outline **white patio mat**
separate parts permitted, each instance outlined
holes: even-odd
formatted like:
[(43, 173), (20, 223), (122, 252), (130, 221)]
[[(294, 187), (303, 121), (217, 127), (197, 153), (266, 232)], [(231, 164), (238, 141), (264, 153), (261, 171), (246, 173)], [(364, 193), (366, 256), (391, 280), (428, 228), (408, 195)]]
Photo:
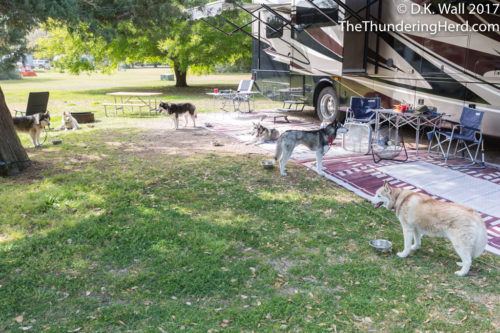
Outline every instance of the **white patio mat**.
[(420, 188), (425, 189), (428, 193), (439, 196), (448, 200), (465, 205), (478, 211), (493, 216), (500, 216), (500, 185), (470, 176), (448, 168), (444, 168), (424, 162), (414, 162), (387, 166), (379, 168), (379, 170), (401, 180)]

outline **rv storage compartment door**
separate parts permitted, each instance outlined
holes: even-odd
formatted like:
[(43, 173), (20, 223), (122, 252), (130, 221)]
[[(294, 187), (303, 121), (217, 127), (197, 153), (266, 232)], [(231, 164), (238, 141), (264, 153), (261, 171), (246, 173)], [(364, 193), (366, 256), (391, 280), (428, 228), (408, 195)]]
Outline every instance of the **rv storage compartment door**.
[(290, 69), (297, 73), (312, 75), (335, 75), (340, 76), (342, 72), (343, 38), (343, 33), (339, 24), (339, 5), (333, 0), (294, 0), (295, 5), (292, 10), (292, 58), (290, 64)]

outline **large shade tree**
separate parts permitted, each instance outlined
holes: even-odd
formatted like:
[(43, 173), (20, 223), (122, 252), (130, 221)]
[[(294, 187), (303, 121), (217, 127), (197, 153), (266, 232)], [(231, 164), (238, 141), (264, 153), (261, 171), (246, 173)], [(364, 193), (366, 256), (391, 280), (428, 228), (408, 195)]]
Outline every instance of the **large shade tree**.
[[(185, 7), (202, 3), (203, 0), (177, 0), (172, 1), (136, 0), (1, 0), (0, 6), (0, 70), (5, 70), (12, 66), (26, 50), (26, 35), (41, 24), (47, 24), (51, 29), (59, 29), (59, 37), (64, 39), (70, 46), (62, 44), (65, 56), (69, 55), (67, 63), (72, 71), (93, 70), (100, 67), (104, 70), (111, 68), (120, 60), (127, 58), (131, 60), (161, 61), (166, 60), (170, 62), (178, 73), (177, 85), (186, 85), (185, 75), (189, 65), (201, 69), (223, 60), (238, 56), (238, 51), (231, 54), (225, 52), (234, 44), (237, 50), (242, 50), (241, 41), (227, 39), (225, 43), (219, 43), (218, 35), (213, 31), (203, 36), (197, 34), (208, 30), (200, 26), (194, 27), (188, 23), (181, 10)], [(5, 101), (5, 97), (0, 86), (0, 172), (16, 173), (29, 165), (28, 157), (19, 140), (13, 126), (10, 112)], [(218, 48), (219, 52), (208, 53), (201, 49), (190, 48), (202, 45), (210, 45)], [(176, 36), (177, 32), (185, 35)]]
[[(226, 36), (203, 22), (192, 22), (178, 7), (179, 11), (176, 16), (166, 16), (160, 25), (137, 25), (130, 21), (123, 21), (113, 25), (103, 21), (100, 31), (93, 29), (87, 22), (83, 22), (77, 27), (54, 21), (49, 22), (44, 26), (49, 32), (49, 36), (40, 40), (38, 54), (44, 57), (58, 59), (55, 64), (77, 74), (82, 71), (109, 71), (116, 68), (123, 62), (132, 63), (136, 62), (167, 63), (173, 68), (176, 79), (176, 86), (181, 87), (187, 86), (186, 76), (189, 68), (196, 73), (212, 71), (215, 65), (223, 63), (233, 63), (242, 59), (249, 63), (251, 56), (251, 38), (242, 33), (236, 33), (231, 36)], [(232, 19), (238, 22), (243, 22), (247, 18), (232, 12)]]
[[(77, 0), (66, 0), (62, 1), (52, 0), (28, 1), (4, 0), (0, 2), (0, 70), (3, 72), (8, 72), (23, 53), (26, 52), (26, 42), (25, 38), (29, 31), (41, 22), (51, 16), (56, 17), (75, 17), (75, 11), (86, 6)], [(29, 165), (28, 157), (14, 129), (10, 112), (5, 101), (5, 97), (0, 86), (0, 174), (11, 174), (16, 173), (25, 168)]]

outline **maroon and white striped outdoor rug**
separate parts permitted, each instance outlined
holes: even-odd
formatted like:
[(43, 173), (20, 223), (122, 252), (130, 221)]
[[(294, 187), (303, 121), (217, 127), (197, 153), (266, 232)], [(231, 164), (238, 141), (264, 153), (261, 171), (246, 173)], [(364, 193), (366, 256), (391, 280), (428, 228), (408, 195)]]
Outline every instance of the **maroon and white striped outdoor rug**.
[[(477, 210), (482, 216), (486, 224), (488, 232), (488, 251), (500, 255), (500, 168), (489, 166), (484, 169), (471, 169), (453, 170), (445, 166), (442, 159), (428, 157), (425, 151), (420, 151), (417, 158), (413, 149), (408, 149), (409, 159), (405, 162), (399, 162), (391, 160), (384, 160), (375, 164), (371, 155), (362, 155), (345, 151), (341, 146), (341, 139), (337, 137), (336, 144), (324, 157), (323, 164), (326, 177), (338, 184), (354, 192), (363, 198), (370, 199), (385, 180), (395, 187), (400, 187), (418, 192), (425, 193), (438, 200), (458, 202)], [(244, 142), (248, 142), (253, 139), (250, 133), (252, 123), (261, 119), (264, 114), (260, 113), (242, 114), (217, 113), (200, 115), (201, 121), (211, 125), (207, 129), (222, 133)], [(274, 124), (272, 118), (265, 118), (263, 124), (267, 127), (276, 127), (280, 132), (290, 129), (300, 129), (309, 130), (319, 128), (319, 123), (306, 122), (296, 118), (291, 119), (291, 123), (281, 122)], [(302, 146), (298, 146), (292, 156), (292, 160), (316, 171), (315, 153)], [(275, 142), (258, 145), (263, 149), (273, 153), (275, 149)]]

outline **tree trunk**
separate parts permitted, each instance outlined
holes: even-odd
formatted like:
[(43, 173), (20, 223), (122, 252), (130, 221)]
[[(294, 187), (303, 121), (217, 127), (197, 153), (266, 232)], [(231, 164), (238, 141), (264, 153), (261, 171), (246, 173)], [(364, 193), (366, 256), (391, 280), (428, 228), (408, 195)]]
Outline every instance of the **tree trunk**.
[(187, 81), (186, 79), (187, 75), (187, 71), (183, 71), (179, 70), (174, 64), (174, 70), (176, 81), (176, 87), (187, 87)]
[(29, 166), (29, 159), (27, 154), (23, 147), (15, 130), (14, 127), (11, 114), (5, 101), (5, 97), (0, 86), (0, 175), (10, 175), (15, 174)]

